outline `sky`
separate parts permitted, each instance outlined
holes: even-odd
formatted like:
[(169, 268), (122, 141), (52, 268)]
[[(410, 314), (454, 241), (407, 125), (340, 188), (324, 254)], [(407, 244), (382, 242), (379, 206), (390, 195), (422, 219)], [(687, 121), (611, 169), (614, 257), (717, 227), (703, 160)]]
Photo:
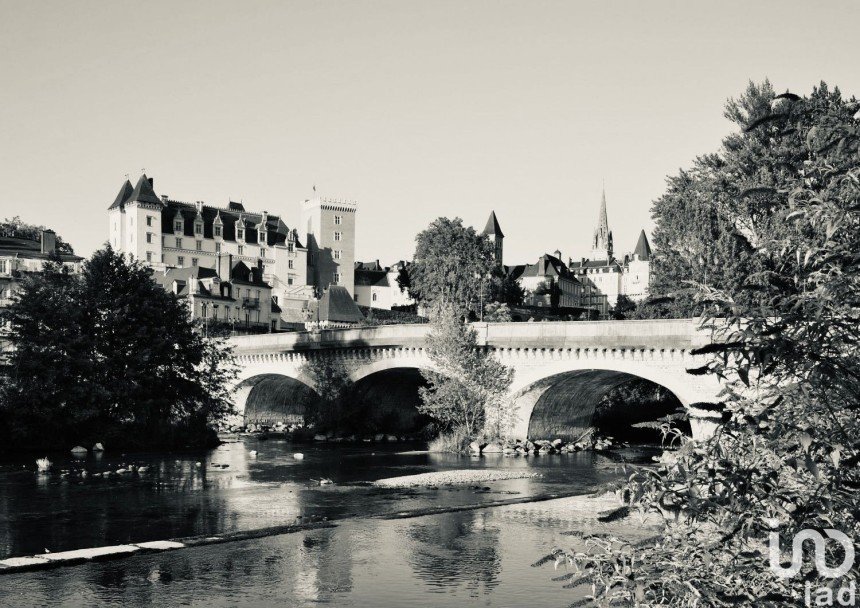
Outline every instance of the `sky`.
[(300, 201), (317, 193), (357, 200), (356, 259), (391, 262), (412, 257), (415, 235), (438, 216), (457, 216), (480, 230), (494, 209), (505, 234), (505, 264), (533, 262), (543, 253), (560, 250), (565, 258), (588, 255), (604, 183), (617, 254), (632, 250), (640, 230), (652, 230), (651, 203), (665, 190), (665, 178), (703, 153), (714, 151), (733, 127), (721, 114), (727, 98), (741, 95), (748, 81), (769, 78), (777, 90), (807, 93), (822, 79), (849, 95), (860, 95), (856, 26), (860, 21), (860, 1), (598, 1), (443, 1), (165, 2), (0, 0), (0, 215), (51, 227), (86, 256), (107, 240), (107, 209), (128, 174), (133, 183), (145, 169), (159, 195), (222, 206), (239, 199), (247, 208), (281, 214), (289, 226), (297, 224)]

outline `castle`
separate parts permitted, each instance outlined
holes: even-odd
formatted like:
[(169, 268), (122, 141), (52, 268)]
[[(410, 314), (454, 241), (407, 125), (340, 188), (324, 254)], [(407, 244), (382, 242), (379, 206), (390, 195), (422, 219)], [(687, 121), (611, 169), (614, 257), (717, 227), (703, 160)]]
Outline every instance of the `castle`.
[(301, 323), (309, 318), (307, 305), (333, 288), (345, 290), (352, 300), (353, 288), (356, 202), (315, 196), (302, 202), (299, 224), (290, 227), (280, 215), (246, 209), (243, 203), (230, 201), (225, 206), (177, 201), (155, 192), (153, 179), (143, 174), (134, 186), (127, 180), (108, 209), (109, 243), (113, 248), (147, 264), (166, 288), (200, 301), (193, 310), (196, 317), (211, 318), (214, 310), (217, 319), (279, 329), (281, 320)]

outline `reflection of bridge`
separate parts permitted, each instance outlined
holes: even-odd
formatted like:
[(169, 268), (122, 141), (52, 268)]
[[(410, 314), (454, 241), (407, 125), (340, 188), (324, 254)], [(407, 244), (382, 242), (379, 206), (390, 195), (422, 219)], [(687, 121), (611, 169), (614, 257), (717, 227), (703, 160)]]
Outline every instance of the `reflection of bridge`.
[[(714, 427), (713, 415), (698, 405), (715, 403), (721, 386), (713, 376), (691, 376), (685, 370), (705, 364), (704, 356), (693, 356), (690, 351), (709, 342), (711, 336), (699, 328), (695, 319), (630, 321), (510, 323), (475, 323), (479, 344), (492, 350), (496, 358), (516, 371), (510, 394), (517, 404), (518, 420), (513, 435), (522, 438), (536, 433), (551, 434), (553, 428), (588, 426), (598, 402), (607, 392), (636, 376), (669, 389), (691, 413), (694, 437), (706, 436)], [(284, 403), (310, 396), (315, 382), (303, 372), (303, 365), (313, 357), (338, 357), (354, 382), (378, 384), (377, 392), (384, 392), (393, 372), (433, 368), (423, 348), (429, 325), (391, 325), (378, 327), (236, 337), (232, 339), (241, 369), (235, 400), (241, 412), (264, 393)]]

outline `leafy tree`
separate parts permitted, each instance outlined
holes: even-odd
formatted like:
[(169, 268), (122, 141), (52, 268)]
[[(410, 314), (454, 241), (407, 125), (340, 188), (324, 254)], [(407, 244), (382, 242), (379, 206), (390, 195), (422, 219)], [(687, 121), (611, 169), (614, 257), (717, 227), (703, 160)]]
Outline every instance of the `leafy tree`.
[(617, 299), (615, 306), (610, 311), (610, 317), (613, 319), (621, 320), (635, 316), (635, 312), (637, 307), (636, 303), (626, 295), (620, 294)]
[(500, 268), (496, 267), (493, 271), (492, 277), (490, 281), (490, 300), (494, 302), (511, 306), (518, 306), (522, 305), (525, 297), (525, 291), (518, 280), (516, 280), (505, 274)]
[[(6, 235), (38, 241), (40, 240), (42, 231), (48, 229), (44, 226), (24, 223), (18, 215), (12, 218), (7, 218), (0, 222), (0, 235)], [(56, 237), (56, 250), (62, 253), (73, 254), (74, 252), (71, 246), (67, 243), (58, 235)]]
[[(593, 584), (596, 601), (680, 606), (725, 605), (783, 606), (803, 604), (805, 585), (834, 587), (860, 575), (856, 561), (847, 577), (831, 582), (806, 559), (799, 577), (779, 578), (768, 567), (769, 533), (779, 530), (785, 547), (798, 530), (834, 528), (854, 539), (860, 538), (860, 470), (860, 311), (860, 114), (860, 103), (831, 94), (823, 85), (804, 98), (789, 94), (772, 98), (769, 113), (755, 119), (746, 130), (770, 132), (775, 123), (803, 143), (804, 163), (784, 168), (779, 188), (757, 200), (755, 208), (763, 212), (747, 223), (758, 240), (750, 250), (750, 266), (765, 269), (749, 281), (727, 282), (720, 288), (701, 286), (694, 302), (709, 314), (703, 323), (714, 331), (716, 343), (698, 350), (714, 359), (693, 373), (712, 373), (728, 382), (722, 423), (711, 440), (687, 443), (679, 452), (665, 455), (656, 471), (634, 471), (623, 488), (631, 509), (662, 513), (666, 522), (659, 542), (634, 549), (618, 539), (607, 540), (587, 556), (570, 556), (570, 560), (588, 564), (585, 579)], [(751, 204), (742, 196), (752, 170), (737, 175), (733, 187), (742, 194), (737, 209)], [(827, 564), (841, 563), (844, 555), (835, 543), (827, 544)], [(781, 154), (782, 136), (769, 139), (770, 154)]]
[(346, 401), (349, 390), (352, 386), (348, 371), (341, 360), (330, 357), (314, 357), (309, 359), (302, 368), (303, 373), (313, 379), (319, 399), (306, 409), (306, 423), (322, 430), (331, 430), (343, 426), (348, 427), (348, 421), (343, 420), (349, 406)]
[(491, 302), (486, 305), (484, 315), (484, 321), (489, 322), (510, 322), (513, 320), (510, 307), (507, 303)]
[(471, 227), (464, 227), (461, 219), (438, 218), (416, 237), (416, 249), (413, 262), (409, 267), (408, 286), (410, 294), (420, 303), (432, 308), (453, 306), (462, 314), (473, 307), (478, 298), (481, 277), (491, 277), (495, 266), (493, 246), (487, 237), (479, 234)]
[(48, 263), (43, 273), (28, 278), (14, 303), (4, 313), (13, 347), (9, 362), (9, 372), (0, 403), (17, 432), (12, 441), (19, 445), (45, 445), (52, 447), (94, 441), (119, 442), (138, 447), (210, 440), (208, 427), (232, 410), (228, 390), (236, 371), (231, 355), (222, 339), (205, 339), (189, 315), (186, 303), (154, 283), (148, 268), (126, 259), (107, 246), (85, 262), (82, 275), (73, 275), (56, 263)]
[(434, 418), (444, 430), (462, 434), (473, 439), (483, 432), (492, 438), (504, 436), (513, 421), (513, 405), (505, 400), (506, 392), (513, 379), (513, 370), (498, 362), (489, 351), (477, 346), (477, 333), (468, 325), (463, 323), (458, 313), (451, 305), (436, 311), (432, 320), (432, 328), (427, 340), (426, 350), (435, 370), (422, 370), (422, 374), (429, 385), (418, 390), (422, 403), (418, 411)]

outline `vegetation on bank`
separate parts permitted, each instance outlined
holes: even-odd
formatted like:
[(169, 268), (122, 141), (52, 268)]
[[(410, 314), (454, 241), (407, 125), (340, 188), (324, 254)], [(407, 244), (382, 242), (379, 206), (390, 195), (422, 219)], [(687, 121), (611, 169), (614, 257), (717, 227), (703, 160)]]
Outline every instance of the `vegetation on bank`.
[[(782, 579), (769, 568), (769, 538), (778, 531), (785, 562), (795, 533), (805, 529), (835, 529), (849, 536), (856, 551), (860, 530), (860, 440), (860, 110), (860, 104), (823, 84), (805, 98), (789, 93), (778, 95), (766, 84), (751, 86), (741, 98), (728, 102), (726, 114), (742, 129), (726, 138), (719, 153), (699, 157), (692, 168), (669, 180), (667, 193), (655, 203), (655, 288), (670, 298), (645, 304), (654, 316), (703, 314), (718, 343), (699, 350), (714, 360), (692, 373), (715, 374), (727, 383), (722, 422), (712, 440), (686, 443), (679, 451), (665, 454), (657, 470), (632, 470), (620, 491), (629, 512), (656, 512), (665, 518), (658, 542), (634, 547), (618, 539), (588, 539), (586, 552), (565, 554), (580, 569), (568, 586), (588, 585), (592, 590), (585, 603), (651, 606), (778, 606), (803, 604), (807, 584), (815, 605), (833, 605), (836, 591), (860, 575), (856, 561), (847, 575), (832, 581), (816, 568), (809, 554), (797, 576)], [(826, 543), (826, 564), (840, 564), (845, 554), (839, 543)]]
[(126, 450), (211, 445), (218, 442), (211, 426), (232, 410), (228, 388), (237, 371), (223, 339), (205, 337), (189, 315), (186, 302), (155, 284), (149, 269), (106, 247), (85, 261), (82, 274), (74, 275), (57, 262), (47, 262), (44, 272), (27, 277), (13, 304), (1, 314), (13, 346), (0, 383), (0, 445), (7, 449), (63, 449), (102, 442), (110, 449)]

